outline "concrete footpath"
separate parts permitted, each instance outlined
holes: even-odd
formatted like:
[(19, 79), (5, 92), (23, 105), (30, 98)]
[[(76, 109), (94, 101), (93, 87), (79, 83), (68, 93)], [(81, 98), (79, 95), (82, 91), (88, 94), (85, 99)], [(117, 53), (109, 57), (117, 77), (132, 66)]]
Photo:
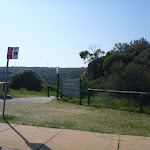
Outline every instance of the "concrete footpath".
[(13, 124), (0, 123), (0, 145), (1, 149), (10, 148), (8, 149), (25, 150), (150, 150), (150, 137), (134, 136), (123, 135), (109, 134), (105, 134), (93, 132), (83, 131), (74, 130), (62, 129), (48, 128), (32, 126), (17, 125)]

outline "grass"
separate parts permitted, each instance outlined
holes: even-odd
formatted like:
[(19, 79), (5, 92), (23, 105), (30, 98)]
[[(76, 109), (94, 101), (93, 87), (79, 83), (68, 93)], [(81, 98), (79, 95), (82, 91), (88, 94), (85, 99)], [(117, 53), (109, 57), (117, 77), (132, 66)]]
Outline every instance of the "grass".
[[(123, 110), (130, 111), (139, 112), (140, 108), (139, 109), (139, 104), (138, 102), (133, 100), (134, 99), (127, 99), (122, 97), (118, 98), (111, 95), (107, 93), (100, 93), (91, 97), (90, 106), (98, 108), (104, 107), (105, 108), (109, 108)], [(41, 92), (29, 91), (25, 89), (17, 90), (10, 89), (10, 96), (6, 98), (9, 98), (7, 99), (14, 98), (30, 97), (45, 96), (46, 98), (47, 94), (47, 86), (44, 86), (44, 87)], [(65, 98), (61, 100), (63, 100), (72, 103), (79, 104), (79, 99), (74, 97), (70, 98)], [(143, 112), (146, 113), (150, 114), (150, 105), (143, 105), (142, 108), (143, 108)], [(84, 98), (83, 100), (82, 98), (82, 105), (88, 106), (88, 98)], [(50, 95), (52, 96), (56, 96), (56, 92), (50, 90)], [(60, 97), (60, 94), (59, 95)]]
[[(125, 134), (131, 135), (150, 136), (150, 115), (146, 114), (142, 114), (138, 112), (139, 108), (138, 109), (138, 104), (134, 101), (129, 101), (125, 99), (117, 98), (112, 99), (109, 95), (104, 94), (99, 96), (91, 97), (91, 102), (90, 106), (87, 106), (87, 99), (83, 99), (82, 102), (83, 105), (79, 105), (79, 99), (75, 98), (70, 98), (66, 101), (61, 100), (54, 100), (48, 103), (44, 104), (38, 104), (12, 103), (6, 103), (6, 109), (5, 116), (8, 122), (18, 124), (38, 126), (57, 128), (63, 128), (81, 130), (92, 131), (104, 133)], [(21, 91), (11, 89), (10, 92), (11, 97), (16, 98), (24, 97), (41, 96), (47, 96), (47, 90), (46, 85), (41, 92), (28, 91), (24, 89), (20, 90)], [(2, 115), (3, 103), (0, 103), (0, 122), (4, 122)], [(114, 110), (117, 109), (131, 110), (135, 112), (133, 112), (118, 110)], [(55, 92), (50, 91), (50, 95), (56, 96)], [(150, 110), (149, 106), (147, 106), (147, 112)]]
[[(81, 105), (78, 105), (57, 100), (53, 100), (53, 101), (43, 104), (28, 104), (18, 103), (9, 104), (11, 103), (6, 103), (6, 113), (5, 111), (7, 121), (11, 123), (26, 125), (40, 126), (44, 127), (61, 128), (80, 130), (92, 131), (104, 133), (121, 134), (135, 135), (146, 136), (150, 136), (150, 117), (148, 114), (144, 114), (132, 112), (116, 110), (105, 108), (99, 108), (89, 107)], [(0, 122), (4, 122), (4, 119), (3, 121), (2, 116), (0, 113)], [(2, 112), (2, 103), (0, 103), (0, 112)]]
[(46, 96), (46, 94), (41, 92), (31, 91), (29, 91), (25, 89), (20, 90), (16, 90), (10, 89), (10, 93), (9, 93), (11, 97), (16, 98), (28, 97), (41, 96)]
[[(131, 99), (128, 99), (124, 97), (120, 97), (112, 96), (111, 94), (105, 93), (100, 93), (96, 95), (91, 98), (91, 104), (89, 105), (96, 107), (104, 107), (108, 108), (117, 109), (129, 111), (139, 112), (140, 110), (139, 106), (140, 108), (139, 102), (135, 100), (130, 98)], [(143, 105), (142, 108), (144, 113), (146, 113), (150, 114), (150, 105)]]
[[(95, 95), (91, 96), (90, 101), (90, 105), (91, 107), (102, 108), (108, 108), (120, 110), (131, 111), (136, 112), (140, 112), (140, 107), (139, 102), (134, 100), (130, 98), (131, 99), (128, 99), (124, 97), (117, 97), (113, 95), (106, 93), (100, 93), (98, 94), (93, 94)], [(62, 100), (72, 103), (79, 104), (79, 99), (75, 98), (68, 98), (70, 99), (65, 98)], [(145, 113), (150, 114), (150, 105), (143, 105), (142, 108), (143, 109), (143, 113)], [(82, 98), (82, 105), (83, 105), (87, 106), (88, 104), (88, 98), (84, 98), (83, 100)]]
[[(7, 98), (11, 98), (9, 97), (13, 98), (17, 98), (30, 97), (37, 97), (38, 96), (47, 97), (48, 93), (47, 92), (47, 86), (44, 86), (42, 90), (40, 91), (42, 92), (30, 91), (29, 91), (25, 89), (18, 90), (10, 89), (10, 93), (8, 94), (11, 95)], [(56, 92), (52, 91), (50, 91), (50, 95), (52, 96), (56, 96)]]

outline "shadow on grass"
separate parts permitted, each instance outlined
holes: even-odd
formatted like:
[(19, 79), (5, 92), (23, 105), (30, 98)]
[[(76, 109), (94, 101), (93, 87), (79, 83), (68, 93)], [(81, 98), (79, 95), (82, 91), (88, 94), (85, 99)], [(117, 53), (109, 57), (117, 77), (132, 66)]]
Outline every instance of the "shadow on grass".
[[(14, 99), (9, 95), (8, 96), (7, 94), (6, 99)], [(4, 99), (4, 96), (0, 95), (0, 99)]]
[(44, 143), (30, 143), (20, 132), (15, 129), (16, 128), (12, 126), (8, 121), (10, 118), (10, 120), (13, 119), (14, 121), (14, 116), (8, 116), (3, 118), (5, 123), (7, 123), (13, 131), (19, 135), (21, 139), (22, 138), (26, 144), (30, 149), (39, 150), (39, 149), (46, 150), (53, 150), (51, 149), (50, 148), (46, 146), (46, 143), (50, 141), (47, 141), (47, 142), (43, 144)]

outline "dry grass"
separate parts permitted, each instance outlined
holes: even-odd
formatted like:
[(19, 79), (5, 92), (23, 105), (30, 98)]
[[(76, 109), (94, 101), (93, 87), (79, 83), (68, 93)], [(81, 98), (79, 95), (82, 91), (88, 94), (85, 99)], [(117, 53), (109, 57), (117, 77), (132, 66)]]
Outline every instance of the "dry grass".
[[(8, 121), (12, 123), (20, 124), (24, 124), (40, 126), (60, 128), (65, 128), (83, 130), (100, 132), (105, 133), (127, 134), (134, 135), (150, 136), (150, 116), (146, 114), (135, 113), (131, 112), (123, 111), (116, 110), (103, 108), (99, 109), (90, 107), (77, 105), (64, 102), (56, 100), (51, 101), (51, 102), (44, 104), (6, 104), (6, 116)], [(0, 103), (0, 112), (2, 112), (2, 103)], [(0, 120), (1, 123), (3, 121), (1, 120)]]

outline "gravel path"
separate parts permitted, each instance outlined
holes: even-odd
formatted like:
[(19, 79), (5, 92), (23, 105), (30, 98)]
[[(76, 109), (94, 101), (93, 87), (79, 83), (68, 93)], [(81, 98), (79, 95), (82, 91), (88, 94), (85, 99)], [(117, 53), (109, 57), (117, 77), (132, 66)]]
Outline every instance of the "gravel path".
[[(34, 97), (20, 98), (8, 99), (7, 98), (6, 103), (46, 103), (52, 100), (56, 99), (56, 97), (52, 96), (48, 97)], [(0, 102), (3, 102), (2, 98), (1, 100), (0, 98)]]

